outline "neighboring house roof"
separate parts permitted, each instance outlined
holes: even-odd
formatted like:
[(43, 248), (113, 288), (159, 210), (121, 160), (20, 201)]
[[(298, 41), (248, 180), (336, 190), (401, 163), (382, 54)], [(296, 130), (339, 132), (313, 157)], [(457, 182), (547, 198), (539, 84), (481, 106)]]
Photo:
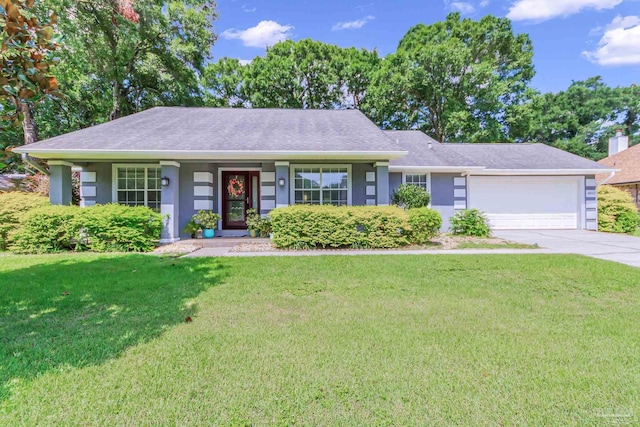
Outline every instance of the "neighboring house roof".
[(131, 157), (175, 160), (189, 158), (241, 159), (346, 158), (364, 158), (372, 160), (389, 160), (406, 154), (372, 122), (358, 110), (237, 109), (207, 108), (158, 107), (99, 125), (62, 135), (14, 150), (19, 153), (27, 152), (34, 157), (63, 159), (120, 158)]
[(606, 184), (617, 184), (636, 183), (640, 182), (640, 144), (631, 147), (614, 155), (608, 157), (599, 161), (600, 164), (621, 170), (608, 180), (609, 175), (599, 175), (597, 178), (599, 183), (606, 181)]
[(390, 161), (391, 169), (414, 168), (429, 166), (441, 166), (460, 167), (457, 169), (479, 170), (474, 173), (531, 173), (538, 174), (587, 173), (610, 172), (611, 168), (545, 144), (529, 144), (523, 143), (511, 144), (439, 143), (420, 131), (387, 131), (388, 135), (397, 141), (398, 145), (409, 152), (408, 156)]

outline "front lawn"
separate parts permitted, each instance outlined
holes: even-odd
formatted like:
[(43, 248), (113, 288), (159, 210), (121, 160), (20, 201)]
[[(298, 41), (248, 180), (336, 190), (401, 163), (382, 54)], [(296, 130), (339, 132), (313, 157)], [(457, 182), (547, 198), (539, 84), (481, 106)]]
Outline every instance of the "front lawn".
[(0, 425), (492, 425), (634, 425), (640, 421), (640, 269), (577, 256), (552, 255), (287, 257), (275, 258), (173, 259), (145, 255), (59, 255), (34, 257), (0, 256)]

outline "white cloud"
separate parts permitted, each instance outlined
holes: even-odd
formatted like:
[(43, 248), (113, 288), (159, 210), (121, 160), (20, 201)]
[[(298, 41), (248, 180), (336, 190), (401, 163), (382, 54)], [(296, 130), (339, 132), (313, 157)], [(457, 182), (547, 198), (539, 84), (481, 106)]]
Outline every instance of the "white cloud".
[(262, 47), (272, 46), (277, 43), (291, 38), (291, 31), (295, 27), (288, 25), (282, 25), (274, 21), (269, 20), (262, 21), (255, 26), (245, 30), (229, 29), (220, 34), (222, 37), (228, 39), (240, 39), (244, 45), (250, 47)]
[(252, 59), (239, 59), (239, 61), (240, 65), (244, 66), (248, 65), (252, 63)]
[(479, 4), (479, 6), (485, 8), (483, 7), (487, 7), (490, 3), (490, 1), (488, 0), (482, 0)]
[(461, 2), (455, 1), (450, 3), (450, 7), (454, 10), (459, 12), (463, 14), (471, 14), (475, 12), (475, 8), (472, 3), (466, 2)]
[(353, 30), (360, 29), (366, 25), (370, 21), (375, 19), (375, 17), (370, 15), (361, 19), (353, 21), (345, 22), (339, 22), (333, 26), (332, 31), (347, 30)]
[(558, 17), (563, 17), (575, 14), (586, 9), (593, 9), (597, 10), (612, 9), (625, 0), (516, 0), (510, 8), (507, 17), (515, 21), (529, 20), (534, 21), (542, 21)]
[(257, 11), (257, 7), (254, 6), (252, 7), (246, 4), (241, 6), (242, 10), (247, 13), (252, 13), (256, 11)]
[(583, 56), (589, 60), (600, 65), (608, 66), (625, 65), (636, 65), (640, 64), (640, 17), (636, 16), (630, 16), (622, 17), (618, 16), (606, 27), (597, 48), (593, 51), (587, 51), (583, 52)]

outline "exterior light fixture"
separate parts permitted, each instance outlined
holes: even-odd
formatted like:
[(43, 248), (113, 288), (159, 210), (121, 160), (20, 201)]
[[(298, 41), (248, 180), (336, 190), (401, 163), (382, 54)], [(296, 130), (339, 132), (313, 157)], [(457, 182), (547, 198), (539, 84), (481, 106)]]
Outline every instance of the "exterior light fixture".
[(281, 177), (280, 179), (279, 177), (278, 184), (280, 187), (284, 187), (285, 185), (285, 179)]
[(167, 177), (162, 177), (161, 180), (161, 184), (164, 188), (165, 187), (169, 186), (170, 182), (170, 179)]

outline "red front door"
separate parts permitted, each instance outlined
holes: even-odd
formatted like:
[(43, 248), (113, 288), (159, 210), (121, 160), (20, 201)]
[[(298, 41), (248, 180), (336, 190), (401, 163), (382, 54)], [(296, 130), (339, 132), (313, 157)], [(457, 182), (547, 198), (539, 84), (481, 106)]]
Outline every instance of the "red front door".
[(246, 218), (247, 210), (253, 208), (259, 212), (259, 172), (255, 171), (224, 171), (222, 174), (222, 220), (224, 229), (246, 229)]

